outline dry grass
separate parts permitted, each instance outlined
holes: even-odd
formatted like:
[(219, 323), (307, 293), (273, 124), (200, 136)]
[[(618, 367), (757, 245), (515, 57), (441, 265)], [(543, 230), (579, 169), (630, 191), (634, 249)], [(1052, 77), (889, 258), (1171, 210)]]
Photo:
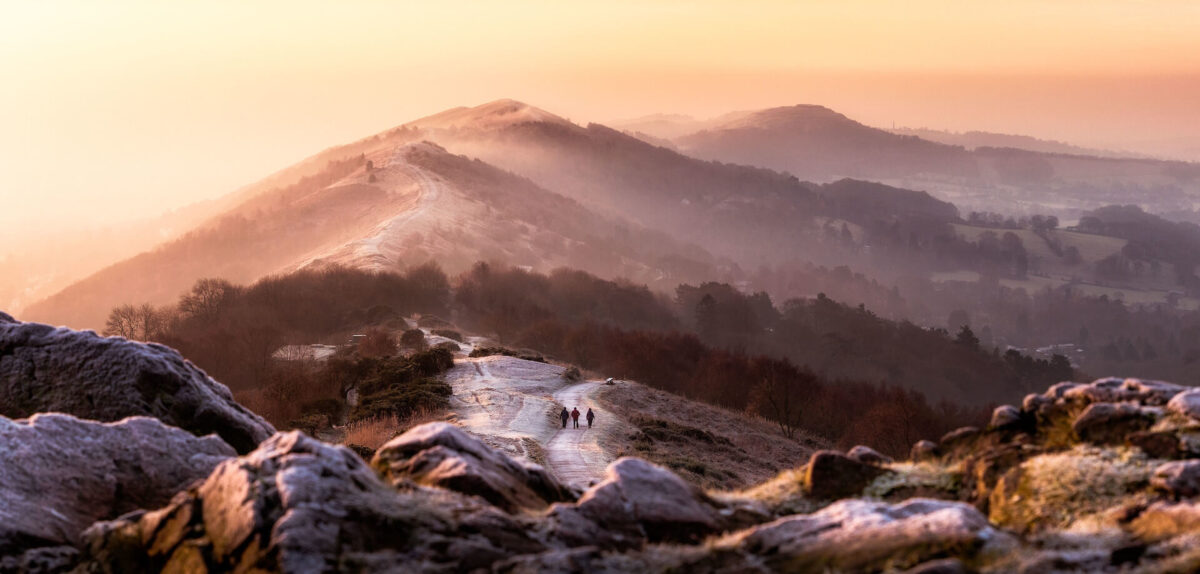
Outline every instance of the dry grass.
[(704, 488), (727, 489), (745, 488), (775, 477), (780, 471), (795, 468), (806, 462), (814, 449), (830, 447), (827, 442), (802, 431), (795, 441), (784, 438), (774, 423), (740, 412), (701, 403), (631, 382), (623, 382), (602, 388), (596, 398), (606, 410), (617, 413), (633, 424), (632, 435), (618, 436), (602, 445), (612, 452), (640, 457), (670, 467), (684, 478)]
[(393, 438), (414, 427), (424, 423), (444, 420), (446, 411), (433, 411), (426, 409), (421, 409), (402, 419), (395, 416), (376, 417), (353, 422), (346, 425), (345, 433), (341, 440), (342, 445), (359, 445), (376, 450)]

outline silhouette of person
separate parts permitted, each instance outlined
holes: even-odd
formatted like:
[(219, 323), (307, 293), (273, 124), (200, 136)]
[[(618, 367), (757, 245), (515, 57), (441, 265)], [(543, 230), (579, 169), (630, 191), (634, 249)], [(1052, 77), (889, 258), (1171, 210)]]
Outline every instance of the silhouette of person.
[(568, 409), (564, 406), (560, 414), (560, 416), (562, 423), (562, 428), (566, 428), (567, 423), (569, 416)]
[(586, 418), (589, 428), (591, 428), (593, 424), (594, 418), (595, 420), (595, 415), (592, 409), (588, 407), (588, 410), (586, 414)]
[(579, 421), (580, 413), (577, 408), (577, 407), (572, 410), (571, 414), (574, 424), (574, 428), (579, 428)]

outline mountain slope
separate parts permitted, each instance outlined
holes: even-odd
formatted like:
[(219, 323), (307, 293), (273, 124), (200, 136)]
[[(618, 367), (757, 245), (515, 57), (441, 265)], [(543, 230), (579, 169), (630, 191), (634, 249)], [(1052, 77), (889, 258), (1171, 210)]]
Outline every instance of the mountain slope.
[(177, 240), (107, 268), (28, 309), (26, 315), (39, 321), (98, 329), (113, 306), (138, 300), (159, 304), (172, 301), (201, 277), (220, 277), (243, 284), (270, 274), (306, 267), (337, 264), (369, 269), (398, 269), (434, 261), (453, 274), (479, 260), (488, 260), (546, 270), (569, 263), (604, 276), (624, 276), (651, 283), (665, 281), (672, 285), (696, 269), (706, 270), (711, 260), (707, 254), (615, 218), (596, 215), (579, 204), (484, 163), (452, 155), (434, 144), (397, 143), (385, 137), (363, 154), (327, 164), (325, 170), (289, 187), (257, 196)]
[[(506, 101), (456, 111), (450, 128), (437, 115), (406, 126), (458, 153), (464, 153), (513, 171), (597, 209), (620, 214), (747, 265), (799, 260), (827, 255), (817, 244), (828, 215), (839, 210), (852, 220), (865, 223), (895, 215), (878, 211), (860, 212), (837, 209), (844, 195), (769, 169), (699, 160), (600, 125), (579, 126), (530, 106)], [(895, 201), (915, 201), (943, 213), (953, 213), (953, 207), (921, 194), (891, 197)], [(859, 183), (847, 182), (842, 187), (851, 187)], [(552, 116), (550, 122), (537, 119)]]

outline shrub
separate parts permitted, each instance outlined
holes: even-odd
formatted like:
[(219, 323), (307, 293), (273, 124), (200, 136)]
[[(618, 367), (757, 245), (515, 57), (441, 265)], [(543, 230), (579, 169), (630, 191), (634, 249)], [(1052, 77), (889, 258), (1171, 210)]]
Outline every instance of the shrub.
[(326, 417), (331, 421), (336, 421), (340, 419), (344, 405), (344, 401), (334, 398), (324, 398), (301, 404), (300, 410), (302, 415), (321, 415)]
[(462, 347), (456, 343), (452, 341), (444, 341), (434, 346), (433, 349), (438, 350), (445, 350), (454, 353), (460, 352), (462, 349)]
[(400, 346), (420, 351), (426, 350), (427, 346), (424, 333), (418, 329), (411, 329), (404, 332), (400, 338)]
[(361, 356), (366, 357), (384, 357), (396, 354), (397, 349), (397, 345), (395, 340), (387, 330), (375, 327), (366, 330), (362, 339), (358, 345), (358, 351)]
[(325, 415), (317, 414), (309, 414), (288, 423), (289, 428), (299, 430), (315, 438), (319, 430), (329, 427), (329, 419)]
[(473, 358), (484, 357), (496, 355), (508, 356), (536, 362), (546, 363), (545, 358), (534, 351), (528, 350), (514, 350), (503, 347), (477, 347), (468, 355)]
[(583, 375), (579, 368), (575, 366), (569, 366), (562, 374), (562, 378), (569, 382), (577, 382), (583, 379)]
[(374, 393), (362, 398), (359, 404), (351, 412), (349, 420), (353, 422), (367, 419), (394, 416), (401, 418), (406, 418), (423, 409), (429, 411), (439, 411), (448, 407), (448, 398), (452, 393), (450, 386), (443, 382), (431, 379), (423, 379)]

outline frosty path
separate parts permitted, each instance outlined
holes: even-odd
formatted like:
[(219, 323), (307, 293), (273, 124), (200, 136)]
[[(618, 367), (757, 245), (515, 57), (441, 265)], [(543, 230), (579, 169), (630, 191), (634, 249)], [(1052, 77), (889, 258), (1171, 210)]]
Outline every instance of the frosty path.
[(588, 429), (585, 417), (588, 407), (594, 409), (597, 424), (612, 423), (614, 419), (611, 414), (601, 409), (592, 401), (591, 396), (599, 387), (601, 383), (594, 381), (587, 381), (566, 386), (553, 395), (556, 402), (570, 409), (577, 407), (581, 413), (578, 430), (569, 419), (565, 429), (560, 428), (546, 446), (547, 467), (562, 481), (577, 486), (586, 487), (592, 480), (598, 480), (611, 460), (599, 445), (599, 427)]
[[(590, 397), (599, 388), (600, 382), (567, 383), (561, 379), (563, 367), (502, 356), (461, 359), (445, 376), (453, 391), (450, 406), (461, 426), (490, 444), (512, 454), (543, 464), (563, 482), (582, 487), (601, 478), (612, 457), (601, 448), (599, 441), (604, 432), (619, 432), (615, 417), (597, 406)], [(581, 429), (562, 428), (557, 415), (563, 406), (581, 408)], [(596, 411), (597, 428), (588, 429), (583, 416), (589, 406)]]

